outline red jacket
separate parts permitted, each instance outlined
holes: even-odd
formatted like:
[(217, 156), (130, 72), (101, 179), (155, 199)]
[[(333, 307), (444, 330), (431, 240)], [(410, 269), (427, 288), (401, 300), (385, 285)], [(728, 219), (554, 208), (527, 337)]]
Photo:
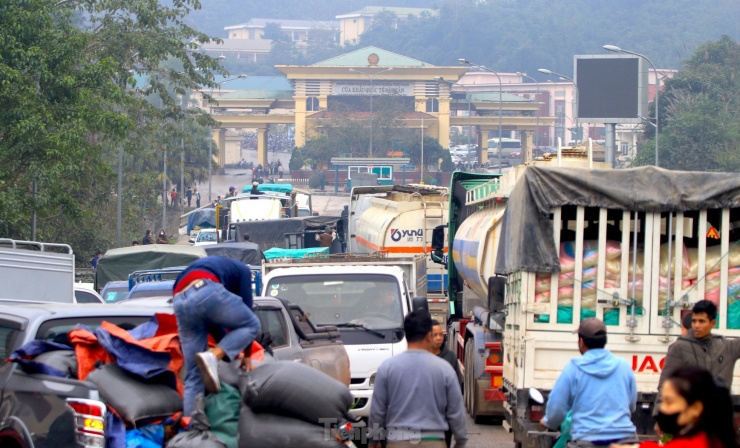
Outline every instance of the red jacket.
[(652, 441), (644, 442), (640, 444), (640, 448), (714, 448), (710, 444), (709, 439), (704, 431), (684, 437), (678, 437), (662, 445), (658, 442)]

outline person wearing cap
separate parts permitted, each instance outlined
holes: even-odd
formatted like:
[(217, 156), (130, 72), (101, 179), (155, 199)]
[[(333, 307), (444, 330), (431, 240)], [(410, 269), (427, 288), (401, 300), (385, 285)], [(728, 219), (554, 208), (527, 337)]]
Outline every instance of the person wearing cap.
[(569, 411), (572, 416), (571, 439), (567, 446), (571, 448), (587, 448), (607, 446), (612, 443), (637, 443), (636, 429), (631, 420), (631, 414), (636, 410), (637, 390), (634, 374), (626, 361), (616, 356), (604, 348), (607, 341), (607, 330), (604, 322), (596, 318), (590, 318), (582, 321), (577, 330), (579, 350), (582, 356), (569, 361), (558, 378), (548, 398), (545, 417), (541, 421), (542, 426), (556, 430), (565, 419)]
[(226, 196), (226, 198), (230, 197), (234, 197), (238, 195), (234, 186), (230, 186), (228, 192), (228, 193)]
[(252, 187), (250, 191), (250, 195), (260, 195), (264, 194), (264, 193), (258, 190), (259, 183), (256, 181), (255, 180), (252, 184)]

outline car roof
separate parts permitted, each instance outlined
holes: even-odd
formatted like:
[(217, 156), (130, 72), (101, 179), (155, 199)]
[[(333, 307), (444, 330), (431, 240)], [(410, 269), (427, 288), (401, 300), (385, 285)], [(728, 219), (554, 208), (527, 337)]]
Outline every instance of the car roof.
[(9, 316), (16, 316), (23, 317), (30, 320), (49, 317), (60, 318), (88, 317), (107, 316), (151, 316), (155, 313), (172, 313), (172, 307), (147, 307), (138, 308), (129, 306), (123, 307), (118, 304), (93, 304), (89, 303), (83, 304), (61, 303), (36, 303), (0, 302), (0, 318), (4, 315)]
[[(130, 299), (120, 302), (120, 305), (126, 307), (139, 305), (145, 307), (168, 307), (170, 310), (172, 306), (171, 302), (171, 298), (165, 297), (157, 297), (153, 298), (140, 298)], [(253, 298), (253, 303), (259, 307), (274, 306), (282, 308), (283, 306), (279, 299), (271, 297), (258, 296)]]
[(143, 282), (137, 283), (132, 287), (130, 292), (140, 291), (163, 290), (172, 290), (174, 285), (175, 280), (158, 280), (160, 281)]

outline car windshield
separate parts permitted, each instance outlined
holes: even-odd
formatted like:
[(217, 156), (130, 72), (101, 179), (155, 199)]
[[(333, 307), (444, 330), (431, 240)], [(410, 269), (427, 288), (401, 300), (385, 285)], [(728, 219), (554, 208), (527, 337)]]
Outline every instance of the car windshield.
[(101, 295), (106, 303), (114, 303), (119, 302), (126, 299), (129, 292), (127, 285), (126, 287), (117, 287), (113, 288), (105, 289)]
[(197, 242), (207, 242), (216, 241), (216, 232), (207, 232), (202, 231), (198, 234), (197, 238)]
[(297, 305), (310, 314), (313, 322), (320, 325), (331, 325), (353, 323), (360, 324), (372, 329), (394, 329), (403, 327), (403, 316), (401, 296), (397, 280), (390, 275), (327, 274), (307, 276), (303, 275), (285, 276), (273, 279), (266, 285), (264, 295), (286, 299)]

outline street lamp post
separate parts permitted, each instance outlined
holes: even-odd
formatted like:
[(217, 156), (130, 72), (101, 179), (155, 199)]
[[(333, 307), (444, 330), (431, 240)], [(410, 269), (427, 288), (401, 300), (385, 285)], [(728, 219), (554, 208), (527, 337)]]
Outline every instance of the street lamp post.
[[(534, 141), (536, 149), (539, 147), (539, 112), (540, 114), (539, 101), (540, 87), (539, 82), (535, 79), (522, 72), (518, 72), (519, 75), (523, 77), (531, 80), (535, 82), (536, 88), (536, 96), (538, 108), (536, 114), (535, 138)], [(522, 159), (524, 163), (524, 154)]]
[[(209, 177), (208, 198), (208, 203), (211, 204), (212, 198), (212, 162), (213, 136), (209, 140), (208, 168)], [(220, 89), (220, 85), (237, 79), (246, 79), (248, 76), (245, 74), (241, 74), (241, 75), (224, 80), (217, 83)], [(212, 116), (212, 103), (209, 102), (209, 116), (213, 117)], [(213, 92), (214, 88), (212, 86), (210, 93), (211, 98), (213, 98)]]
[(578, 87), (575, 81), (571, 78), (565, 75), (560, 74), (547, 69), (540, 68), (542, 69), (538, 69), (538, 72), (549, 75), (557, 76), (563, 79), (567, 80), (573, 84), (574, 88), (575, 96), (574, 94), (575, 105), (573, 113), (576, 131), (576, 143), (578, 143), (578, 135), (580, 131), (578, 112), (579, 98), (579, 92)]
[(393, 67), (371, 74), (365, 72), (357, 69), (351, 68), (348, 70), (351, 72), (362, 74), (368, 78), (370, 82), (370, 129), (369, 150), (368, 157), (372, 157), (373, 149), (373, 130), (374, 132), (373, 123), (373, 102), (374, 92), (373, 83), (374, 77), (383, 73), (393, 70)]
[(499, 174), (503, 173), (502, 172), (502, 161), (501, 157), (502, 139), (502, 104), (503, 100), (502, 95), (502, 82), (500, 77), (497, 72), (486, 67), (481, 65), (473, 64), (466, 59), (462, 58), (458, 59), (458, 61), (461, 64), (475, 66), (485, 71), (492, 73), (497, 77), (499, 85), (499, 115), (498, 138), (497, 148), (498, 170)]
[(468, 149), (469, 152), (471, 145), (471, 140), (470, 142), (472, 130), (471, 121), (471, 102), (472, 98), (467, 98), (470, 94), (469, 89), (461, 84), (456, 84), (450, 81), (446, 81), (441, 77), (435, 77), (434, 79), (439, 82), (447, 84), (451, 87), (456, 85), (462, 88), (466, 91), (466, 98), (468, 105), (468, 131), (467, 133)]
[(640, 57), (648, 62), (652, 68), (655, 74), (655, 152), (655, 166), (659, 167), (659, 91), (660, 81), (658, 72), (651, 60), (646, 56), (642, 54), (626, 50), (613, 45), (604, 45), (603, 48), (609, 51), (625, 53)]

